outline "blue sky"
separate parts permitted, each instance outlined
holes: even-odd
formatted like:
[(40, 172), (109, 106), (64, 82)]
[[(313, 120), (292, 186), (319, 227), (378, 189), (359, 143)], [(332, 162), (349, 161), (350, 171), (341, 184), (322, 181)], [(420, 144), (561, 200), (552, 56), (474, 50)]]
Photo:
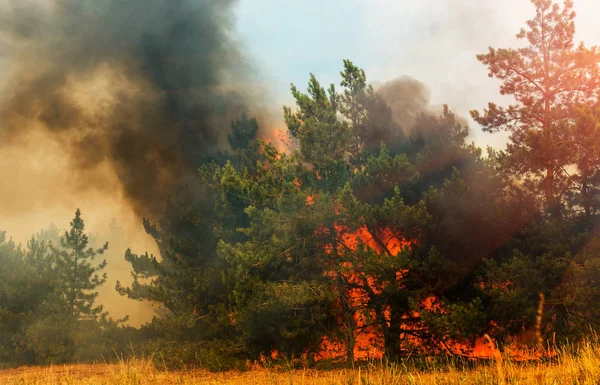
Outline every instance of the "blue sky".
[[(501, 47), (515, 47), (518, 43), (515, 36), (526, 20), (534, 16), (534, 8), (528, 0), (424, 0), (418, 1), (396, 0), (240, 0), (237, 11), (237, 28), (242, 44), (257, 64), (261, 76), (277, 104), (292, 104), (288, 86), (292, 82), (304, 89), (311, 71), (323, 83), (339, 83), (339, 72), (344, 58), (349, 58), (365, 69), (370, 80), (375, 83), (382, 82), (404, 75), (409, 75), (425, 83), (431, 91), (432, 105), (448, 103), (454, 111), (466, 117), (470, 109), (480, 109), (486, 106), (488, 101), (507, 101), (498, 95), (498, 81), (488, 78), (486, 68), (476, 60), (475, 55), (486, 51), (488, 46)], [(597, 16), (600, 12), (600, 3), (596, 0), (576, 0), (578, 40), (584, 40), (587, 45), (600, 45), (600, 30), (597, 26)], [(471, 122), (473, 139), (480, 145), (504, 146), (505, 134), (484, 134)]]

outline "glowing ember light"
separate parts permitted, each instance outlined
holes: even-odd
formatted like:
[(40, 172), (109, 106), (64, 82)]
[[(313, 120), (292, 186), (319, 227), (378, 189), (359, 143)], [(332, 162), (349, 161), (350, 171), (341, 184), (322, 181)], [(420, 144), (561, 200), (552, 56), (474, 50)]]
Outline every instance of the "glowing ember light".
[[(351, 288), (346, 288), (346, 299), (350, 308), (355, 310), (352, 317), (355, 325), (353, 357), (358, 360), (373, 359), (381, 359), (384, 355), (384, 340), (381, 330), (371, 321), (377, 317), (373, 309), (367, 309), (370, 298), (369, 292), (376, 295), (381, 294), (385, 286), (377, 281), (374, 277), (367, 276), (349, 261), (345, 261), (341, 265), (344, 271), (344, 279)], [(348, 250), (355, 251), (363, 245), (383, 256), (395, 257), (404, 249), (410, 247), (411, 242), (396, 236), (390, 229), (382, 229), (377, 231), (377, 241), (367, 226), (362, 226), (353, 231), (347, 227), (337, 224), (335, 225), (336, 239)], [(346, 353), (346, 342), (333, 341), (326, 336), (321, 342), (319, 352), (315, 355), (315, 359), (336, 359), (343, 358)], [(404, 270), (395, 273), (399, 281), (408, 271)], [(333, 251), (333, 245), (327, 245), (324, 250), (330, 255)], [(390, 312), (387, 308), (384, 312), (385, 319), (389, 322), (390, 318)], [(339, 298), (335, 306), (341, 310), (341, 302)], [(336, 277), (336, 273), (332, 271), (327, 274), (332, 278)], [(328, 229), (322, 228), (322, 233), (328, 233)], [(307, 196), (307, 205), (309, 200)]]
[[(345, 291), (349, 307), (354, 310), (353, 319), (355, 325), (354, 340), (354, 356), (355, 360), (380, 359), (384, 357), (384, 338), (379, 326), (372, 323), (376, 317), (375, 310), (367, 308), (372, 295), (380, 295), (386, 286), (373, 277), (364, 275), (359, 266), (347, 261), (342, 263), (344, 280), (350, 286)], [(403, 250), (410, 248), (415, 242), (401, 238), (388, 228), (376, 229), (376, 238), (370, 229), (363, 225), (354, 231), (342, 225), (335, 225), (336, 238), (348, 250), (355, 251), (364, 245), (382, 256), (382, 258), (394, 258)], [(503, 354), (489, 337), (480, 337), (472, 344), (456, 341), (439, 341), (439, 352), (444, 351), (449, 354), (475, 359), (501, 359)], [(529, 348), (534, 333), (525, 331), (508, 345), (504, 347), (504, 354), (517, 361), (533, 360), (556, 355), (551, 351), (542, 351)], [(317, 360), (328, 359), (343, 359), (346, 354), (346, 342), (337, 341), (325, 336), (321, 342), (319, 352), (313, 357)], [(429, 296), (420, 302), (419, 308), (442, 314), (446, 311), (441, 301), (435, 296)], [(414, 346), (422, 346), (422, 342), (418, 337), (411, 335), (398, 336)], [(425, 324), (402, 324), (404, 330), (426, 331)], [(405, 269), (396, 271), (396, 280), (400, 283), (409, 271)], [(384, 309), (383, 313), (389, 326), (390, 320), (390, 309)], [(405, 318), (415, 319), (421, 316), (417, 310)], [(330, 255), (333, 251), (333, 245), (327, 245), (325, 251)], [(493, 286), (506, 289), (511, 285), (507, 283)], [(307, 206), (314, 203), (314, 197), (307, 197)], [(343, 308), (339, 298), (335, 305), (339, 309)], [(336, 272), (328, 272), (328, 277), (335, 278)], [(327, 233), (328, 229), (322, 228), (322, 233)], [(431, 353), (437, 353), (433, 347)]]

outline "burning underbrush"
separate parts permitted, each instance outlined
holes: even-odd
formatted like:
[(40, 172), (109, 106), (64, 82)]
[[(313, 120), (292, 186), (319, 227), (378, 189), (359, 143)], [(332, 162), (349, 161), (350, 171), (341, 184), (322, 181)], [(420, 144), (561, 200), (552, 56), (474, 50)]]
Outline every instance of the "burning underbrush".
[[(333, 304), (340, 314), (339, 323), (340, 329), (345, 329), (346, 338), (323, 337), (318, 350), (313, 356), (315, 361), (327, 360), (340, 361), (348, 358), (348, 341), (353, 344), (352, 355), (353, 359), (358, 361), (383, 359), (386, 355), (384, 337), (377, 313), (370, 304), (374, 297), (382, 294), (390, 282), (380, 282), (374, 277), (367, 274), (359, 259), (341, 262), (339, 267), (332, 263), (332, 270), (326, 274), (335, 282), (339, 273), (345, 285), (344, 293)], [(438, 298), (432, 295), (419, 302), (415, 310), (402, 317), (405, 322), (401, 324), (402, 333), (397, 336), (398, 343), (407, 351), (407, 356), (416, 355), (447, 355), (476, 360), (500, 360), (504, 357), (516, 362), (536, 360), (557, 356), (554, 350), (543, 347), (540, 335), (543, 296), (540, 305), (538, 323), (535, 328), (525, 329), (520, 333), (509, 338), (507, 344), (500, 347), (495, 340), (486, 334), (471, 341), (432, 337), (420, 316), (420, 310), (438, 314), (445, 314), (448, 310)], [(357, 229), (335, 224), (335, 238), (338, 246), (327, 245), (326, 252), (331, 255), (337, 247), (353, 253), (360, 249), (367, 249), (376, 253), (383, 260), (397, 258), (402, 251), (409, 251), (418, 241), (408, 240), (388, 228), (374, 229), (364, 225)], [(395, 271), (395, 285), (402, 286), (404, 277), (410, 272), (407, 268)], [(381, 312), (388, 328), (391, 323), (391, 312), (389, 306), (384, 305)], [(352, 331), (348, 331), (348, 323), (343, 317), (344, 308), (352, 313)], [(307, 196), (306, 205), (313, 205), (316, 198)], [(280, 358), (280, 353), (275, 350), (271, 352), (271, 359)], [(498, 327), (493, 320), (490, 324), (490, 332)], [(321, 232), (328, 233), (328, 229), (323, 228)]]

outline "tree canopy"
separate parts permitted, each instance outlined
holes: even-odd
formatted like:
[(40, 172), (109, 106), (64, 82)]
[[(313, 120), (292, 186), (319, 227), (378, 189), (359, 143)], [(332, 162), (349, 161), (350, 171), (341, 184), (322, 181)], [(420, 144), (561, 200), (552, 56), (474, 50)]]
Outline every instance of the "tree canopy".
[[(228, 126), (227, 148), (198, 156), (198, 171), (169, 200), (160, 218), (142, 220), (146, 231), (158, 245), (159, 256), (126, 250), (124, 257), (131, 265), (132, 283), (116, 283), (118, 293), (154, 305), (157, 311), (153, 320), (136, 331), (122, 327), (96, 304), (99, 286), (105, 283), (107, 262), (95, 260), (106, 252), (108, 244), (96, 245), (87, 237), (79, 209), (62, 238), (56, 226), (36, 235), (22, 247), (0, 232), (0, 361), (18, 364), (49, 363), (97, 359), (99, 352), (121, 349), (127, 343), (160, 357), (166, 366), (245, 367), (247, 361), (283, 358), (289, 362), (331, 359), (349, 362), (369, 358), (397, 359), (422, 354), (469, 354), (485, 334), (506, 346), (525, 343), (535, 327), (535, 346), (581, 340), (590, 328), (600, 328), (596, 299), (600, 277), (598, 230), (600, 223), (600, 126), (598, 48), (574, 44), (574, 14), (572, 1), (531, 0), (537, 13), (516, 36), (524, 42), (521, 48), (490, 49), (477, 57), (501, 83), (500, 94), (514, 97), (506, 107), (490, 103), (485, 110), (470, 113), (486, 132), (509, 131), (511, 136), (505, 150), (482, 149), (469, 142), (469, 126), (446, 105), (438, 110), (400, 111), (414, 117), (410, 127), (401, 127), (388, 103), (369, 82), (365, 70), (344, 59), (338, 84), (324, 85), (311, 73), (305, 90), (291, 84), (294, 105), (283, 107), (284, 134), (291, 145), (283, 150), (261, 138), (260, 121), (244, 112)], [(119, 232), (115, 220), (109, 229)]]

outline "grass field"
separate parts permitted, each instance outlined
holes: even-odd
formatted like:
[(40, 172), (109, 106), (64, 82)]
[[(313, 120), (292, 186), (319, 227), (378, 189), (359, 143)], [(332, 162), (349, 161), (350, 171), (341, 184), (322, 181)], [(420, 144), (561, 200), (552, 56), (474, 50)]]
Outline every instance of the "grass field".
[(256, 369), (240, 372), (236, 371), (213, 373), (202, 371), (176, 372), (157, 370), (148, 361), (136, 360), (109, 365), (105, 364), (38, 367), (29, 367), (0, 371), (0, 385), (43, 385), (49, 384), (66, 385), (85, 385), (108, 384), (113, 385), (238, 384), (249, 385), (284, 384), (288, 385), (297, 384), (365, 385), (376, 384), (493, 384), (503, 385), (512, 384), (600, 384), (600, 345), (589, 343), (576, 349), (564, 350), (558, 354), (554, 362), (534, 362), (524, 363), (512, 362), (505, 359), (468, 365), (462, 365), (453, 360), (442, 363), (435, 361), (410, 361), (405, 364), (383, 364), (378, 362), (368, 363), (353, 369), (317, 370), (302, 369), (286, 370), (281, 368), (275, 369)]

